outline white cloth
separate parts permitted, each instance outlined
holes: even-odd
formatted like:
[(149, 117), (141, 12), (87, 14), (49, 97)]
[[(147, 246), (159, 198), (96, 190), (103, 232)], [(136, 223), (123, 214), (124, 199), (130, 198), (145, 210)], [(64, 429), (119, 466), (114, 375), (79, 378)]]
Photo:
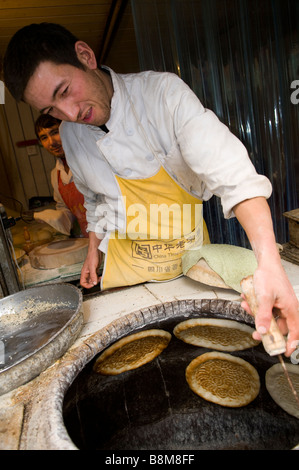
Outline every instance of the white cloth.
[[(109, 130), (107, 134), (98, 127), (68, 122), (63, 122), (60, 128), (60, 132), (65, 153), (77, 187), (84, 195), (87, 212), (88, 230), (98, 233), (106, 223), (110, 230), (117, 229), (122, 233), (126, 225), (126, 217), (124, 207), (119, 201), (120, 191), (113, 173), (125, 178), (134, 179), (147, 178), (156, 173), (161, 165), (184, 189), (203, 200), (208, 200), (214, 195), (220, 197), (225, 218), (234, 217), (232, 209), (238, 203), (246, 199), (261, 196), (268, 198), (272, 191), (271, 183), (265, 176), (257, 174), (244, 146), (217, 117), (212, 111), (205, 109), (191, 89), (175, 74), (148, 71), (136, 74), (120, 75), (109, 69), (112, 77), (114, 92), (111, 104), (111, 116), (106, 125)], [(99, 248), (104, 252), (107, 245), (108, 232)]]
[(56, 230), (61, 233), (69, 236), (73, 224), (75, 220), (75, 217), (66, 205), (59, 191), (58, 184), (58, 171), (60, 171), (61, 180), (63, 184), (70, 184), (73, 180), (73, 176), (71, 170), (67, 173), (64, 168), (62, 161), (58, 158), (56, 161), (56, 166), (51, 172), (51, 182), (53, 189), (53, 197), (56, 203), (55, 209), (48, 209), (34, 213), (34, 219), (45, 222), (51, 226)]

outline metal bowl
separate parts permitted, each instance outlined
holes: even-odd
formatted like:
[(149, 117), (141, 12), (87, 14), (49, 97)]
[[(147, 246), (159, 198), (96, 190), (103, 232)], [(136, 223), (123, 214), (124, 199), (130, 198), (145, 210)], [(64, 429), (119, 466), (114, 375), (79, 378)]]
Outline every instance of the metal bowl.
[(63, 355), (75, 340), (80, 332), (83, 322), (82, 301), (82, 294), (79, 289), (69, 284), (52, 284), (31, 288), (6, 297), (0, 300), (0, 396), (30, 381), (51, 365), (56, 360)]

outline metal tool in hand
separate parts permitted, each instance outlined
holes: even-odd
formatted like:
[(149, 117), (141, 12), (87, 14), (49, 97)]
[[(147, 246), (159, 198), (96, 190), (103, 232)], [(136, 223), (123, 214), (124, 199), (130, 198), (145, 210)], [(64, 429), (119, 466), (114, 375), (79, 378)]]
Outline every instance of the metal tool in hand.
[[(282, 366), (284, 372), (294, 396), (299, 406), (299, 398), (290, 378), (284, 361), (282, 355), (286, 350), (286, 344), (285, 339), (277, 325), (277, 323), (273, 317), (271, 321), (270, 327), (266, 334), (261, 335), (263, 345), (267, 353), (271, 356), (275, 356), (277, 355)], [(248, 276), (241, 281), (241, 287), (242, 291), (254, 317), (256, 316), (258, 308), (258, 304), (257, 299), (255, 293), (253, 281), (253, 276)]]

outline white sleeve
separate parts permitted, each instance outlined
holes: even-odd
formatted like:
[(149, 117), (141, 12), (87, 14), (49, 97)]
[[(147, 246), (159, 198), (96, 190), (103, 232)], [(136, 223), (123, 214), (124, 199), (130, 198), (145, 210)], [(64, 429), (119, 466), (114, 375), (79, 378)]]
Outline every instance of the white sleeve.
[[(63, 122), (60, 127), (60, 134), (68, 163), (71, 168), (75, 184), (79, 192), (81, 192), (84, 196), (84, 206), (86, 209), (87, 231), (98, 232), (99, 222), (100, 217), (97, 214), (97, 207), (102, 202), (100, 193), (96, 193), (92, 188), (92, 186), (98, 186), (98, 178), (96, 173), (92, 173), (89, 169), (88, 161), (90, 157), (95, 152), (96, 146), (96, 142), (89, 139), (85, 136), (82, 136), (83, 129), (78, 125), (76, 134), (70, 123)], [(83, 172), (82, 165), (84, 165), (84, 170)], [(82, 141), (84, 141), (84, 146), (82, 145)], [(88, 176), (86, 176), (86, 172), (88, 172)]]
[(211, 193), (221, 198), (224, 215), (227, 219), (235, 214), (231, 211), (235, 205), (244, 200), (260, 196), (269, 198), (272, 191), (271, 182), (264, 176), (257, 173), (242, 142), (222, 123), (212, 111), (205, 109), (197, 97), (185, 83), (179, 79), (179, 87), (175, 80), (169, 94), (171, 98), (168, 102), (169, 112), (173, 113), (175, 130), (181, 152), (186, 163), (202, 180)]
[(84, 206), (86, 209), (86, 219), (88, 224), (87, 228), (87, 232), (91, 231), (93, 232), (97, 232), (97, 227), (99, 224), (99, 217), (96, 215), (99, 198), (99, 196), (93, 192), (86, 186), (75, 172), (73, 170), (73, 176), (75, 184), (79, 192), (84, 195)]

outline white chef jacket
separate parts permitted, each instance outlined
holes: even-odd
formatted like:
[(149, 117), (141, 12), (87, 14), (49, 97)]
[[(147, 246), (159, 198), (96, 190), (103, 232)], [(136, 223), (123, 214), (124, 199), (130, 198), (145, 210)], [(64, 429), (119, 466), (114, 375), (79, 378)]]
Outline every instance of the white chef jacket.
[(157, 173), (161, 165), (185, 190), (203, 200), (208, 200), (214, 195), (220, 197), (225, 218), (234, 217), (232, 208), (241, 201), (258, 196), (270, 197), (272, 190), (271, 183), (265, 176), (257, 174), (244, 146), (217, 117), (212, 111), (205, 109), (193, 91), (175, 74), (149, 71), (126, 75), (116, 74), (109, 68), (113, 84), (114, 92), (111, 104), (111, 116), (107, 123), (108, 133), (95, 126), (68, 122), (63, 122), (60, 128), (61, 139), (69, 165), (72, 170), (76, 186), (84, 195), (87, 212), (88, 230), (98, 233), (100, 238), (104, 238), (100, 246), (101, 251), (106, 251), (110, 231), (117, 230), (124, 234), (126, 223), (125, 207), (120, 200), (120, 190), (114, 175), (130, 179), (140, 179), (147, 178)]

